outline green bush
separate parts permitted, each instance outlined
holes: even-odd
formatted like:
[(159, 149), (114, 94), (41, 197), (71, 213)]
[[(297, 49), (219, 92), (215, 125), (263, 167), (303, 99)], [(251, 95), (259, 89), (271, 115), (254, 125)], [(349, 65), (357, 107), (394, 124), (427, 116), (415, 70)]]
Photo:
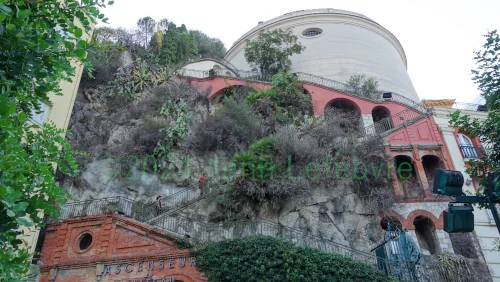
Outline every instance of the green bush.
[(271, 282), (320, 281), (396, 281), (375, 269), (362, 263), (353, 261), (340, 255), (326, 253), (307, 247), (300, 247), (288, 242), (269, 237), (259, 236), (246, 237), (248, 238), (227, 240), (214, 243), (210, 243), (195, 251), (198, 265), (210, 281), (226, 282), (253, 281)]
[(262, 90), (257, 92), (253, 92), (249, 94), (250, 95), (246, 97), (246, 101), (251, 105), (255, 105), (255, 102), (259, 99), (263, 98), (264, 97), (272, 97), (277, 94), (276, 93), (273, 89), (270, 89), (266, 90)]
[(223, 107), (194, 126), (188, 138), (188, 142), (187, 146), (199, 153), (203, 153), (208, 151), (223, 150), (232, 153), (244, 151), (255, 140), (261, 137), (263, 133), (261, 125), (261, 119), (257, 115), (253, 113), (250, 106), (245, 102), (238, 103), (233, 97), (229, 97), (224, 100)]

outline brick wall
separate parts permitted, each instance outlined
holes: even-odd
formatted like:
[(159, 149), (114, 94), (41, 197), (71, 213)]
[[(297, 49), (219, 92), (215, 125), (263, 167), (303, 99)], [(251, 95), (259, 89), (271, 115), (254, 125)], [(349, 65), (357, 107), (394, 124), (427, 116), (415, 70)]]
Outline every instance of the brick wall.
[(75, 218), (66, 220), (59, 224), (48, 227), (44, 244), (42, 249), (40, 262), (41, 282), (55, 281), (59, 282), (92, 281), (169, 281), (207, 281), (196, 267), (196, 258), (192, 257), (187, 250), (182, 250), (178, 248), (175, 237), (121, 216), (111, 215), (105, 215)]

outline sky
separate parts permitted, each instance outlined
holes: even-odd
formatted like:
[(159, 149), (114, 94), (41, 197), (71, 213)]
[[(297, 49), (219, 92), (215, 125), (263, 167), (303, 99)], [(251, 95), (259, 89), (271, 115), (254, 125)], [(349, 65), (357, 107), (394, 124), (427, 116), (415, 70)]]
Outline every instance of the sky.
[(256, 26), (259, 21), (265, 21), (292, 11), (322, 8), (331, 8), (347, 10), (362, 14), (376, 21), (395, 35), (401, 43), (407, 56), (409, 74), (416, 90), (421, 99), (455, 98), (460, 102), (472, 102), (480, 93), (471, 79), (470, 70), (474, 68), (473, 51), (480, 50), (485, 41), (482, 35), (491, 30), (500, 29), (500, 0), (421, 0), (417, 1), (399, 0), (312, 0), (302, 1), (290, 0), (286, 1), (256, 0), (250, 1), (206, 0), (175, 1), (159, 0), (116, 0), (114, 4), (103, 11), (112, 27), (134, 28), (138, 19), (149, 15), (156, 20), (166, 18), (178, 25), (185, 24), (187, 28), (200, 30), (210, 36), (221, 39), (228, 48), (247, 31)]

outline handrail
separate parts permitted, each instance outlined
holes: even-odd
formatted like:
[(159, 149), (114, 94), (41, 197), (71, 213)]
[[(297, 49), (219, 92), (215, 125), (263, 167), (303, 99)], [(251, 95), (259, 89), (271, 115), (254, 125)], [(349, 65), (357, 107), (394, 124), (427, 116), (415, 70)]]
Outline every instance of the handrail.
[[(360, 90), (348, 84), (312, 74), (300, 72), (295, 73), (299, 81), (316, 85), (339, 91), (364, 99), (376, 102), (391, 101), (410, 107), (410, 108), (423, 114), (428, 113), (430, 109), (424, 107), (422, 103), (413, 100), (403, 95), (394, 92), (382, 91), (375, 93), (370, 98), (363, 95)], [(228, 77), (225, 73), (226, 70), (233, 71), (238, 78), (264, 82), (270, 82), (272, 77), (271, 75), (263, 75), (258, 72), (238, 70), (223, 69), (219, 72), (215, 70), (213, 74), (208, 71), (204, 71), (182, 68), (180, 73), (177, 75), (203, 79), (215, 76)], [(482, 105), (476, 104), (455, 102), (452, 107), (452, 108), (460, 110), (477, 111), (488, 111), (481, 108)], [(384, 93), (390, 93), (390, 98), (384, 98)]]
[(166, 215), (158, 218), (150, 224), (161, 229), (193, 239), (200, 241), (209, 242), (217, 241), (232, 238), (241, 238), (256, 235), (261, 235), (275, 237), (301, 245), (317, 248), (325, 252), (340, 254), (366, 264), (377, 265), (377, 257), (370, 253), (354, 249), (348, 246), (320, 237), (309, 234), (300, 230), (291, 228), (272, 222), (263, 219), (245, 220), (219, 224), (215, 223), (204, 223), (181, 216), (174, 217)]
[(238, 68), (236, 68), (233, 64), (226, 60), (225, 59), (216, 57), (212, 55), (202, 55), (204, 56), (200, 56), (200, 59), (210, 59), (218, 62), (222, 64), (234, 72), (238, 72)]
[(365, 127), (365, 134), (370, 135), (379, 134), (396, 128), (412, 120), (416, 119), (420, 117), (424, 117), (428, 115), (427, 113), (421, 114), (423, 113), (418, 113), (413, 109), (406, 109), (391, 116), (380, 120), (376, 122), (369, 126)]
[[(380, 91), (376, 93), (372, 97), (368, 97), (361, 95), (360, 90), (346, 83), (337, 81), (323, 77), (311, 74), (299, 72), (295, 74), (298, 76), (299, 81), (305, 82), (322, 86), (333, 89), (365, 99), (378, 102), (385, 101), (383, 97), (384, 91)], [(391, 92), (391, 96), (392, 96), (389, 100), (408, 106), (420, 112), (424, 113), (426, 110), (423, 105), (410, 99), (403, 95), (397, 93)]]
[(153, 203), (143, 205), (141, 215), (142, 216), (141, 220), (144, 221), (151, 219), (173, 210), (187, 203), (198, 199), (201, 195), (199, 189), (192, 189), (188, 188), (177, 192), (171, 195)]

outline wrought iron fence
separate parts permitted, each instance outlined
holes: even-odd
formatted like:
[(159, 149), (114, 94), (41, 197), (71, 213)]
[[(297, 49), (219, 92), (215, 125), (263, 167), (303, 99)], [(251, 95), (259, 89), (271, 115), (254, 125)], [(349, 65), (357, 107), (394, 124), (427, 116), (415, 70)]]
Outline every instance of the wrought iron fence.
[(479, 146), (472, 146), (460, 145), (461, 150), (464, 157), (465, 158), (470, 158), (477, 159), (482, 157), (484, 153), (484, 151), (483, 147)]

